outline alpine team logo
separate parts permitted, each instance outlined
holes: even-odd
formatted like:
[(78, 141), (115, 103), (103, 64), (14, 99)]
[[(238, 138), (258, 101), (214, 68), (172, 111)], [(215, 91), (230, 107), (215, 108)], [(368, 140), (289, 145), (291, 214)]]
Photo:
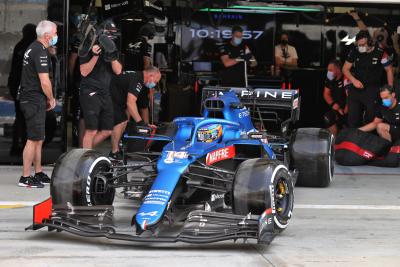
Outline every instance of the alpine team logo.
[(235, 148), (232, 144), (232, 146), (227, 147), (216, 150), (211, 152), (207, 154), (206, 159), (206, 165), (211, 165), (217, 162), (228, 159), (233, 158), (235, 155)]
[(346, 35), (341, 41), (341, 42), (345, 42), (345, 45), (348, 46), (354, 43), (355, 43), (356, 39), (356, 37), (350, 38), (349, 35)]
[(30, 58), (29, 57), (29, 53), (30, 53), (32, 49), (30, 49), (26, 51), (24, 55), (24, 59)]

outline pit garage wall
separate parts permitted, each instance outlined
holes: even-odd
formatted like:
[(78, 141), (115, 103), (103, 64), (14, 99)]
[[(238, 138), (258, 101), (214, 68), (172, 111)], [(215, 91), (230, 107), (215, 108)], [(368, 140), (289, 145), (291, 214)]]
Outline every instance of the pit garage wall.
[[(19, 152), (14, 155), (10, 155), (10, 151), (13, 138), (13, 129), (15, 118), (14, 102), (10, 95), (9, 90), (7, 86), (8, 78), (10, 72), (12, 55), (14, 47), (22, 38), (22, 29), (25, 24), (30, 23), (36, 24), (40, 21), (48, 18), (48, 5), (49, 1), (45, 0), (0, 0), (0, 97), (0, 164), (11, 163), (22, 163), (22, 152)], [(63, 133), (64, 125), (63, 107), (64, 99), (61, 95), (59, 99), (56, 111), (48, 116), (50, 119), (47, 125), (46, 135), (48, 136), (48, 143), (44, 146), (43, 159), (43, 163), (53, 163), (63, 151), (65, 138)], [(62, 31), (57, 34), (62, 38)], [(21, 140), (20, 145), (23, 147)]]

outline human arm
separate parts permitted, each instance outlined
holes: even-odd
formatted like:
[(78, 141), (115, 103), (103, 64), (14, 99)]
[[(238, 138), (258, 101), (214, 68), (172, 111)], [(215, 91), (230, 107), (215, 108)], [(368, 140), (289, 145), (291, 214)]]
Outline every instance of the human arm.
[(324, 99), (329, 106), (334, 110), (338, 112), (342, 115), (344, 115), (345, 112), (344, 111), (340, 106), (339, 104), (334, 101), (331, 95), (331, 89), (325, 86), (323, 95)]
[(366, 132), (370, 132), (376, 129), (378, 124), (383, 121), (382, 120), (382, 119), (375, 117), (375, 119), (371, 122), (359, 128), (359, 130)]
[(229, 56), (227, 55), (222, 55), (220, 58), (225, 67), (230, 67), (235, 65), (239, 63), (240, 62), (235, 59), (229, 58)]
[(114, 73), (114, 74), (119, 75), (121, 74), (122, 70), (122, 64), (117, 60), (113, 60), (111, 63), (112, 69)]
[(349, 11), (349, 15), (356, 21), (358, 27), (361, 31), (365, 31), (368, 30), (366, 25), (360, 18), (357, 12), (355, 11), (351, 11), (350, 13)]
[(384, 67), (384, 68), (386, 72), (388, 85), (393, 86), (394, 75), (393, 74), (393, 69), (392, 65), (391, 65)]
[(131, 93), (128, 92), (127, 101), (127, 107), (129, 115), (136, 121), (134, 122), (140, 122), (142, 119), (139, 113), (137, 105), (137, 97)]
[(93, 70), (98, 60), (101, 49), (98, 45), (94, 45), (92, 49), (93, 55), (88, 61), (80, 65), (80, 72), (83, 77), (85, 77), (89, 75)]
[(342, 71), (345, 76), (350, 80), (354, 87), (360, 89), (364, 88), (364, 85), (352, 75), (351, 71), (350, 71), (352, 67), (352, 63), (346, 60), (343, 66)]

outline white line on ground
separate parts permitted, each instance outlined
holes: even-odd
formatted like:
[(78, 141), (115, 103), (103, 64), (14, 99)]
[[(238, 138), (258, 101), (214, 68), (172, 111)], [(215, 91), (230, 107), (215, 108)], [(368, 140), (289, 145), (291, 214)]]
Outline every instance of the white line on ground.
[(302, 204), (298, 204), (294, 203), (294, 209), (317, 209), (338, 210), (400, 210), (400, 206), (380, 205), (322, 205)]
[[(400, 210), (400, 206), (388, 205), (324, 205), (302, 204), (296, 204), (295, 202), (294, 209), (315, 209), (338, 210)], [(0, 206), (9, 206), (16, 205), (29, 206), (33, 206), (41, 201), (34, 202), (28, 201), (0, 201)], [(121, 208), (130, 208), (133, 206), (129, 203), (115, 203), (114, 206)]]

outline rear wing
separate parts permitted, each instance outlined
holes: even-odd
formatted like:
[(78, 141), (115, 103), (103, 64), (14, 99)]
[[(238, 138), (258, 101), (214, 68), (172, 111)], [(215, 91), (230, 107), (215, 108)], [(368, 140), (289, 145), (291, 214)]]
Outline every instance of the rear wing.
[(212, 86), (203, 88), (202, 95), (202, 103), (204, 103), (206, 99), (213, 96), (217, 96), (224, 92), (233, 91), (238, 97), (241, 103), (247, 107), (250, 111), (254, 124), (260, 126), (256, 128), (268, 129), (271, 131), (279, 131), (286, 132), (285, 128), (299, 120), (300, 112), (300, 96), (298, 90), (275, 89), (263, 88), (256, 88), (252, 89), (240, 88), (210, 87)]

